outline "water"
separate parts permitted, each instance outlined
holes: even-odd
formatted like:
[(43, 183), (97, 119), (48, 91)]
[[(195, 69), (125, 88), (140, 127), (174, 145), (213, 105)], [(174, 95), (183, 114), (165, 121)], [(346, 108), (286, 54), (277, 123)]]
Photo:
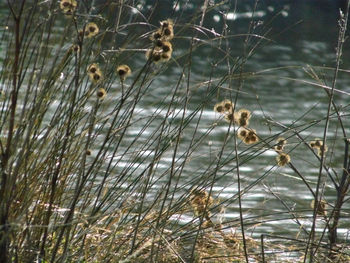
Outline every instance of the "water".
[[(184, 54), (188, 51), (191, 36), (195, 34), (205, 42), (193, 51), (188, 107), (185, 112), (187, 117), (199, 109), (198, 113), (182, 133), (175, 166), (180, 169), (195, 130), (196, 150), (188, 157), (180, 177), (175, 176), (172, 186), (178, 181), (175, 198), (182, 198), (194, 184), (209, 189), (209, 185), (203, 185), (207, 176), (216, 178), (212, 194), (216, 200), (221, 200), (225, 210), (223, 222), (231, 222), (238, 226), (237, 174), (233, 136), (230, 136), (222, 157), (225, 163), (215, 174), (217, 156), (221, 150), (229, 126), (213, 109), (214, 104), (230, 96), (230, 86), (233, 98), (240, 84), (238, 78), (223, 82), (219, 92), (204, 102), (210, 76), (214, 81), (209, 85), (211, 89), (218, 83), (215, 79), (227, 73), (225, 54), (220, 48), (226, 48), (226, 42), (210, 41), (213, 36), (222, 32), (224, 19), (222, 12), (226, 13), (228, 35), (232, 35), (227, 44), (230, 50), (231, 63), (256, 46), (252, 55), (244, 65), (243, 72), (247, 73), (237, 101), (237, 107), (250, 109), (253, 114), (250, 127), (256, 129), (260, 137), (270, 143), (281, 134), (288, 139), (287, 150), (290, 154), (294, 165), (310, 184), (315, 189), (319, 167), (316, 156), (294, 135), (296, 130), (306, 141), (323, 136), (324, 121), (313, 124), (313, 120), (321, 120), (326, 116), (328, 103), (327, 95), (318, 85), (318, 80), (312, 77), (313, 72), (330, 87), (332, 82), (338, 31), (337, 22), (339, 11), (346, 1), (262, 1), (253, 13), (254, 1), (239, 1), (234, 13), (234, 2), (214, 9), (207, 13), (203, 26), (210, 30), (205, 33), (182, 28), (199, 8), (200, 1), (181, 2), (174, 12), (172, 1), (161, 1), (149, 22), (156, 26), (160, 20), (170, 17), (176, 21), (173, 56), (182, 64), (186, 62)], [(239, 142), (241, 188), (246, 190), (242, 198), (242, 203), (247, 230), (257, 236), (262, 233), (295, 236), (300, 232), (300, 225), (310, 228), (311, 214), (310, 203), (313, 197), (305, 185), (291, 168), (286, 167), (280, 168), (276, 166), (276, 153), (261, 143), (253, 147), (248, 147)], [(127, 168), (133, 168), (135, 174), (144, 169), (153, 157), (152, 145), (139, 150), (139, 145), (147, 144), (149, 138), (156, 134), (165, 116), (170, 97), (182, 73), (182, 67), (171, 62), (161, 75), (157, 76), (136, 109), (134, 128), (128, 130), (120, 153), (114, 161), (116, 174)], [(341, 176), (344, 147), (337, 120), (333, 118), (330, 122), (328, 137), (329, 154), (326, 161)], [(335, 102), (344, 107), (343, 112), (348, 115), (350, 86), (349, 69), (349, 42), (345, 42), (342, 61), (336, 88), (346, 93), (335, 92)], [(160, 160), (151, 183), (154, 191), (149, 194), (149, 201), (166, 186), (174, 148), (170, 147)], [(184, 101), (180, 100), (186, 91), (186, 80), (181, 82), (175, 105), (167, 126), (170, 131), (180, 124)], [(144, 53), (136, 53), (128, 63), (136, 72), (145, 64)], [(325, 189), (325, 199), (331, 204), (335, 202), (336, 194), (331, 181), (327, 178)], [(344, 239), (348, 232), (349, 208), (341, 221), (340, 237)], [(254, 33), (258, 36), (264, 35), (265, 40), (253, 36), (246, 47), (244, 41), (253, 16)], [(153, 1), (140, 1), (137, 7), (146, 17), (150, 12)], [(122, 153), (138, 134), (140, 136), (127, 155)], [(139, 43), (150, 44), (146, 37), (133, 44), (129, 48), (140, 48)], [(118, 183), (117, 187), (128, 187), (132, 179), (126, 179)], [(291, 216), (290, 209), (302, 218), (297, 223)], [(348, 133), (350, 121), (347, 115), (343, 121)], [(190, 221), (192, 217), (185, 217), (180, 220), (180, 224)], [(287, 131), (282, 127), (290, 124), (295, 130)], [(106, 104), (113, 105), (113, 96), (106, 99)], [(154, 116), (155, 120), (150, 125), (146, 122)], [(129, 160), (134, 160), (135, 165), (130, 167)], [(255, 226), (257, 219), (265, 222)], [(235, 69), (234, 76), (238, 76), (239, 70)], [(136, 17), (137, 11), (130, 9)], [(217, 64), (213, 71), (212, 64)], [(213, 212), (219, 213), (219, 208)]]
[[(293, 163), (315, 190), (319, 168), (317, 159), (313, 154), (295, 135), (292, 131), (285, 132), (277, 123), (287, 126), (292, 124), (306, 141), (323, 136), (324, 121), (311, 126), (313, 120), (322, 120), (326, 115), (328, 102), (326, 93), (319, 87), (309, 83), (319, 83), (311, 75), (313, 70), (329, 87), (332, 82), (336, 47), (338, 30), (337, 21), (342, 1), (266, 1), (258, 5), (254, 15), (256, 24), (255, 32), (260, 35), (267, 33), (266, 37), (272, 41), (262, 41), (244, 66), (244, 72), (255, 72), (255, 76), (247, 76), (237, 102), (237, 108), (247, 108), (254, 113), (250, 126), (257, 130), (259, 135), (269, 141), (283, 133), (283, 137), (290, 137), (287, 147)], [(246, 151), (251, 155), (260, 155), (240, 166), (242, 188), (249, 187), (243, 198), (244, 216), (251, 232), (257, 235), (261, 233), (296, 236), (301, 231), (299, 223), (306, 228), (310, 227), (310, 219), (302, 219), (313, 215), (309, 205), (313, 198), (308, 189), (292, 169), (276, 167), (275, 152), (264, 148), (258, 147), (248, 148), (241, 144), (237, 147), (239, 152)], [(193, 155), (189, 164), (185, 166), (183, 174), (180, 179), (181, 188), (185, 191), (193, 184), (193, 178), (211, 173), (215, 166), (215, 159), (222, 146), (228, 126), (211, 108), (218, 101), (230, 95), (225, 89), (230, 86), (225, 82), (219, 95), (204, 105), (198, 132), (196, 136), (204, 135), (214, 123), (218, 124), (206, 137)], [(227, 12), (228, 31), (233, 36), (228, 43), (231, 57), (240, 57), (244, 51), (244, 36), (251, 21), (253, 1), (239, 2), (236, 13)], [(220, 61), (224, 54), (217, 48), (217, 41), (213, 46), (204, 45), (193, 51), (192, 84), (208, 81), (211, 70), (211, 64)], [(229, 200), (236, 197), (237, 191), (236, 163), (233, 159), (217, 172), (217, 180), (213, 189), (213, 196), (222, 200)], [(180, 73), (176, 65), (172, 64), (154, 83), (155, 88), (143, 102), (142, 116), (147, 116), (154, 111), (154, 93), (163, 96), (169, 93), (174, 89)], [(331, 154), (326, 161), (340, 175), (343, 159), (344, 147), (336, 119), (332, 119), (327, 137)], [(225, 10), (225, 6), (218, 10), (208, 12), (203, 25), (214, 32), (222, 32), (223, 18), (219, 11)], [(197, 109), (206, 91), (206, 85), (192, 88), (187, 114)], [(185, 34), (180, 34), (174, 42), (174, 53), (179, 56), (188, 49), (188, 40), (184, 40)], [(350, 94), (349, 72), (340, 72), (336, 88)], [(224, 215), (225, 220), (238, 220), (238, 201), (230, 202)], [(325, 199), (332, 205), (337, 195), (331, 182), (328, 177), (325, 188)], [(335, 93), (335, 100), (347, 112), (349, 105), (349, 94)], [(345, 70), (349, 69), (349, 43), (345, 43), (341, 68)], [(196, 123), (195, 120), (183, 134), (183, 145), (189, 144)], [(235, 155), (232, 137), (224, 152), (224, 158), (231, 158)], [(341, 238), (345, 238), (350, 226), (347, 221), (349, 209), (342, 222)], [(226, 63), (220, 63), (215, 70), (213, 78), (227, 72)], [(168, 157), (161, 160), (160, 170), (170, 166), (171, 158), (170, 153)], [(294, 210), (301, 218), (298, 223), (288, 214), (288, 210)], [(256, 222), (256, 216), (266, 222), (252, 228), (249, 224)], [(167, 176), (156, 183), (157, 188), (165, 185)], [(175, 12), (174, 17), (178, 17), (186, 4), (180, 4), (180, 8)], [(184, 14), (191, 14), (196, 6), (185, 8)], [(250, 187), (261, 175), (264, 179), (250, 189)], [(152, 19), (156, 22), (166, 17), (160, 14)], [(345, 117), (343, 121), (347, 130), (349, 126), (349, 118)], [(252, 38), (250, 48), (258, 42), (259, 38)], [(238, 81), (234, 80), (232, 84), (234, 90), (239, 86)], [(275, 213), (280, 220), (276, 220), (276, 216), (268, 216)], [(183, 22), (184, 18), (180, 16), (179, 21)], [(200, 184), (199, 178), (195, 183)]]

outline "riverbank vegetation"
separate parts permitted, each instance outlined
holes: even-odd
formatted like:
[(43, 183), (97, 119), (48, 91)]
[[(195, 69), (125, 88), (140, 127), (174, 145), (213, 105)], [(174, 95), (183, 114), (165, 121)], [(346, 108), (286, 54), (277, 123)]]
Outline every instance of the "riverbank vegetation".
[[(322, 119), (303, 121), (307, 113), (287, 125), (264, 114), (264, 106), (241, 105), (241, 97), (248, 93), (258, 101), (258, 95), (246, 88), (245, 82), (273, 78), (279, 67), (253, 72), (246, 70), (246, 65), (259, 49), (271, 43), (270, 29), (253, 17), (259, 1), (252, 6), (251, 19), (244, 34), (238, 34), (227, 26), (228, 12), (234, 13), (236, 4), (228, 1), (199, 1), (188, 16), (188, 1), (172, 1), (172, 14), (162, 15), (161, 0), (147, 10), (143, 1), (84, 1), (72, 0), (50, 1), (10, 0), (0, 5), (5, 14), (1, 16), (0, 85), (0, 154), (0, 262), (350, 262), (349, 237), (340, 237), (337, 230), (347, 228), (350, 176), (348, 124), (349, 106), (337, 104), (337, 97), (350, 95), (337, 84), (337, 74), (344, 71), (341, 67), (343, 45), (346, 38), (349, 4), (339, 18), (339, 36), (334, 68), (320, 68), (304, 65), (300, 69), (308, 78), (301, 83), (322, 94), (326, 111)], [(302, 197), (284, 198), (264, 181), (276, 173), (280, 176), (289, 176), (308, 191), (313, 207), (296, 205)], [(258, 187), (264, 188), (269, 197), (283, 206), (277, 212), (267, 205), (268, 199), (260, 199), (261, 212), (253, 213), (244, 206), (245, 198)], [(297, 235), (276, 235), (273, 230), (256, 235), (254, 230), (269, 222), (276, 228), (286, 218), (299, 228)], [(311, 180), (299, 170), (300, 157), (293, 155), (298, 148), (315, 161), (308, 166), (318, 169), (318, 177)], [(252, 179), (245, 179), (243, 166), (248, 166), (267, 152), (271, 162)], [(199, 48), (207, 51), (202, 75), (193, 74), (193, 58)], [(222, 23), (221, 32), (205, 26), (206, 17), (219, 9)], [(224, 177), (232, 183), (234, 194), (224, 195), (226, 189), (217, 187)], [(243, 43), (240, 56), (234, 55), (229, 42), (233, 40)], [(306, 133), (316, 126), (323, 127), (322, 137), (318, 138)], [(332, 146), (340, 141), (344, 152), (334, 153)], [(203, 120), (208, 111), (215, 115), (215, 120), (210, 123)], [(337, 134), (329, 141), (329, 126), (337, 128)], [(211, 136), (220, 136), (220, 144), (212, 145)], [(321, 71), (332, 77), (330, 83), (321, 76)], [(336, 197), (330, 201), (325, 195), (326, 190)], [(227, 210), (234, 211), (233, 216), (228, 216)]]

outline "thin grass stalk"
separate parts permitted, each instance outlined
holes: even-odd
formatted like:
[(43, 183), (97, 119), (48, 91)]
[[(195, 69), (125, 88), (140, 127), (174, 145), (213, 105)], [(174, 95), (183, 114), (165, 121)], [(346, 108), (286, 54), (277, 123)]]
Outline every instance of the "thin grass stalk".
[[(174, 173), (175, 165), (175, 161), (179, 145), (185, 117), (186, 111), (188, 104), (188, 95), (189, 90), (187, 84), (186, 96), (184, 106), (182, 111), (183, 111), (180, 124), (176, 138), (175, 148), (173, 153), (171, 166), (170, 167), (170, 172), (168, 181), (166, 185), (166, 188), (162, 203), (159, 211), (159, 215), (156, 222), (155, 229), (159, 228), (160, 221), (162, 218), (163, 212), (169, 193), (172, 180), (176, 173), (176, 170)], [(178, 81), (172, 97), (167, 110), (166, 117), (161, 127), (160, 137), (163, 137), (163, 131), (164, 131), (167, 118), (170, 114), (171, 107), (174, 102), (175, 96), (180, 86), (184, 74), (185, 68)], [(154, 246), (154, 242), (153, 242), (156, 238), (156, 232), (154, 232), (151, 250), (150, 257), (153, 260)], [(163, 227), (160, 233), (162, 237), (164, 228)], [(156, 255), (156, 261), (158, 254), (158, 249)], [(170, 201), (169, 207), (171, 204), (171, 199)], [(165, 217), (167, 220), (167, 215)]]
[(2, 152), (1, 159), (1, 164), (2, 170), (1, 174), (0, 197), (1, 202), (0, 209), (0, 261), (5, 263), (9, 260), (8, 256), (9, 252), (8, 250), (10, 241), (10, 229), (8, 219), (11, 202), (10, 199), (12, 191), (8, 192), (13, 188), (15, 183), (11, 177), (11, 172), (8, 166), (9, 161), (12, 155), (12, 140), (14, 132), (15, 120), (15, 116), (17, 104), (17, 98), (19, 90), (18, 82), (20, 57), (21, 47), (20, 25), (25, 1), (23, 0), (19, 9), (18, 14), (16, 14), (12, 4), (8, 1), (8, 6), (12, 14), (12, 18), (15, 24), (15, 40), (14, 63), (12, 69), (12, 85), (10, 111), (9, 126), (6, 145)]
[(264, 236), (265, 235), (261, 234), (261, 249), (262, 263), (265, 263), (266, 262), (265, 259), (264, 244)]
[[(334, 95), (334, 91), (336, 84), (338, 73), (340, 66), (340, 62), (342, 55), (342, 51), (345, 40), (345, 36), (348, 18), (348, 14), (350, 5), (350, 1), (347, 0), (345, 15), (340, 13), (339, 35), (338, 39), (336, 59), (336, 65), (330, 94), (325, 123), (324, 127), (323, 140), (323, 145), (326, 145), (328, 128), (329, 124), (329, 118)], [(319, 172), (316, 189), (315, 196), (315, 204), (313, 212), (313, 218), (311, 230), (305, 252), (304, 263), (306, 262), (306, 257), (308, 253), (309, 245), (314, 243), (316, 222), (317, 216), (317, 211), (319, 210), (320, 202), (319, 197), (319, 193), (322, 177), (322, 172), (324, 161), (324, 153), (321, 156)], [(310, 248), (309, 259), (310, 263), (312, 263), (314, 255), (313, 247), (312, 244)]]

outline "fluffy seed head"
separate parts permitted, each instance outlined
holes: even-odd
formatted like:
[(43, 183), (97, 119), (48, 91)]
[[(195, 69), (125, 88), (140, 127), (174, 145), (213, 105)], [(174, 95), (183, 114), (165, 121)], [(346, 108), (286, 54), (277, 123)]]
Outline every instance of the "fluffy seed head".
[(160, 25), (164, 28), (171, 26), (173, 26), (173, 20), (169, 19), (165, 20), (164, 20), (160, 22)]
[(242, 127), (247, 127), (249, 124), (249, 120), (244, 118), (239, 118), (238, 121), (236, 121), (237, 124)]
[(93, 77), (94, 81), (98, 82), (99, 80), (100, 82), (101, 76), (100, 74), (96, 72), (96, 73), (93, 74)]
[(328, 150), (328, 149), (327, 145), (323, 145), (323, 140), (321, 139), (316, 138), (315, 140), (310, 142), (309, 144), (312, 148), (317, 150), (317, 153), (319, 157), (322, 157)]
[(91, 22), (89, 23), (85, 26), (85, 35), (89, 38), (96, 36), (98, 34), (99, 30), (98, 26), (95, 23)]
[(163, 52), (172, 52), (172, 44), (170, 42), (166, 41), (162, 42), (162, 48)]
[(224, 113), (224, 107), (221, 102), (214, 105), (214, 111), (218, 113)]
[(321, 147), (319, 146), (323, 145), (323, 141), (319, 140), (321, 139), (316, 139), (315, 142), (315, 147)]
[(116, 70), (116, 71), (119, 76), (122, 82), (123, 81), (130, 75), (131, 75), (131, 70), (129, 66), (124, 64), (125, 65), (119, 65)]
[(291, 159), (289, 155), (285, 153), (281, 152), (283, 153), (279, 153), (279, 154), (276, 158), (276, 159), (278, 166), (282, 166), (280, 167), (284, 166), (289, 163)]
[(213, 198), (204, 190), (193, 190), (191, 193), (190, 201), (193, 208), (196, 214), (199, 215), (205, 213), (207, 214), (209, 211), (206, 211), (206, 208), (209, 210), (210, 207), (213, 203)]
[(230, 123), (235, 120), (235, 114), (231, 112), (232, 113), (226, 113), (224, 119), (229, 123)]
[(162, 34), (163, 32), (163, 37), (164, 39), (169, 41), (173, 39), (174, 36), (173, 27), (172, 25), (167, 26), (169, 27), (164, 28)]
[(226, 99), (220, 103), (223, 105), (225, 112), (232, 112), (233, 110), (234, 104), (232, 103), (233, 102), (227, 99)]
[(285, 138), (281, 137), (279, 137), (276, 141), (277, 145), (286, 145), (287, 141)]
[(249, 120), (251, 116), (251, 112), (249, 110), (245, 109), (240, 109), (238, 112), (238, 114), (239, 118)]
[(77, 53), (81, 50), (80, 49), (79, 45), (75, 44), (74, 45), (73, 44), (71, 48), (72, 50), (73, 51)]
[(161, 40), (162, 36), (162, 32), (159, 28), (157, 31), (153, 32), (153, 33), (150, 37), (151, 40), (154, 41)]
[(155, 42), (156, 47), (162, 47), (163, 46), (163, 42), (161, 40), (157, 39)]
[(274, 148), (276, 152), (282, 152), (284, 148), (284, 146), (282, 145), (275, 145)]
[(328, 151), (328, 147), (326, 145), (322, 145), (317, 149), (317, 153), (319, 157), (321, 157)]
[(77, 4), (76, 0), (61, 0), (60, 3), (60, 7), (64, 14), (69, 15), (71, 15), (75, 10), (77, 6)]
[[(318, 214), (322, 216), (326, 216), (327, 214), (327, 210), (328, 206), (326, 201), (322, 199), (319, 204), (318, 208), (317, 213)], [(313, 210), (315, 206), (315, 200), (313, 199), (310, 204), (310, 206)], [(317, 201), (316, 204), (318, 203)]]
[(253, 144), (258, 142), (259, 140), (258, 136), (256, 135), (256, 131), (253, 129), (248, 128), (244, 127), (240, 127), (237, 132), (237, 136), (246, 144)]
[(171, 57), (171, 52), (165, 52), (167, 53), (162, 53), (161, 56), (161, 61), (164, 62), (169, 61)]
[(100, 70), (97, 64), (96, 63), (92, 63), (94, 64), (89, 65), (87, 70), (89, 74), (90, 73), (93, 74)]
[(102, 79), (102, 73), (99, 71), (94, 72), (96, 73), (90, 73), (89, 76), (90, 80), (95, 84), (99, 83)]
[(249, 130), (243, 127), (240, 127), (237, 132), (238, 139), (239, 137), (242, 141), (243, 140), (248, 136)]
[(102, 88), (100, 88), (98, 89), (96, 94), (99, 99), (104, 99), (106, 95), (106, 90)]
[(274, 147), (275, 151), (280, 152), (282, 152), (284, 149), (285, 144), (286, 146), (287, 140), (285, 138), (281, 137), (279, 137), (276, 141), (276, 145)]

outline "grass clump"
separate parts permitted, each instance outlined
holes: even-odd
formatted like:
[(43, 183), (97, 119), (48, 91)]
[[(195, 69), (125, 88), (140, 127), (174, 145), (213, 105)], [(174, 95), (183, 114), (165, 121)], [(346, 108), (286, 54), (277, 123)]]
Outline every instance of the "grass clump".
[[(340, 108), (333, 99), (336, 80), (331, 88), (310, 68), (304, 69), (316, 82), (313, 87), (324, 88), (328, 106), (328, 113), (318, 120), (310, 122), (303, 116), (287, 125), (265, 114), (256, 90), (248, 88), (258, 78), (272, 78), (263, 74), (277, 69), (255, 72), (246, 69), (247, 63), (260, 48), (271, 43), (268, 29), (257, 26), (252, 17), (246, 33), (228, 32), (227, 16), (231, 7), (222, 2), (201, 1), (201, 7), (188, 16), (174, 8), (171, 18), (155, 20), (154, 15), (160, 12), (157, 6), (150, 12), (131, 1), (115, 1), (109, 2), (68, 0), (32, 2), (24, 0), (20, 3), (9, 1), (0, 5), (7, 13), (1, 18), (6, 27), (1, 31), (0, 76), (1, 97), (0, 102), (0, 262), (265, 262), (287, 262), (289, 255), (293, 260), (325, 262), (335, 260), (342, 262), (349, 260), (349, 247), (337, 232), (343, 222), (350, 183), (348, 154), (349, 142), (343, 122), (348, 107)], [(317, 204), (311, 209), (298, 196), (280, 195), (281, 190), (274, 192), (275, 175), (291, 178), (307, 192), (302, 197)], [(327, 142), (330, 137), (327, 133), (330, 121), (337, 123), (344, 144), (343, 165), (335, 161), (332, 143), (338, 141), (339, 135)], [(266, 225), (277, 231), (282, 220), (289, 220), (300, 232), (283, 236), (266, 234)], [(207, 17), (218, 10), (223, 20), (222, 30), (219, 34), (207, 24)], [(336, 72), (340, 71), (341, 51), (346, 29), (347, 13), (342, 15)], [(312, 128), (325, 122), (323, 138), (308, 143)], [(256, 207), (249, 207), (248, 197), (258, 189), (265, 189), (264, 197), (256, 201)], [(244, 48), (241, 55), (233, 56), (229, 41), (240, 41)], [(320, 170), (314, 179), (300, 169), (299, 162)], [(300, 149), (315, 162), (304, 162), (295, 153)], [(206, 67), (195, 65), (205, 50), (207, 56)], [(217, 115), (228, 122), (217, 123)], [(238, 109), (236, 105), (247, 105), (247, 109)], [(277, 165), (270, 153), (277, 154)], [(335, 198), (323, 197), (330, 192)], [(287, 138), (289, 153), (285, 153)], [(288, 169), (277, 169), (288, 164)]]

